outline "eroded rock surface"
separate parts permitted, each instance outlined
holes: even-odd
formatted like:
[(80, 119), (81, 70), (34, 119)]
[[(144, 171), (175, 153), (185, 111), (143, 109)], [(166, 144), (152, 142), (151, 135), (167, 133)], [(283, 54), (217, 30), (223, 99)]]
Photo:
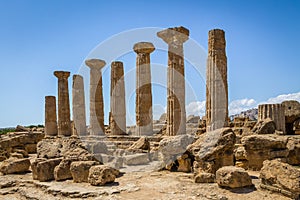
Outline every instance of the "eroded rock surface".
[(119, 175), (119, 171), (113, 168), (103, 165), (95, 165), (97, 166), (92, 166), (89, 170), (88, 182), (92, 185), (97, 186), (105, 185), (106, 183), (110, 183), (114, 182), (115, 178)]
[(21, 173), (28, 172), (29, 170), (30, 164), (30, 160), (27, 158), (22, 158), (20, 159), (11, 157), (11, 158), (8, 159), (1, 162), (0, 167), (0, 172), (2, 172), (4, 174), (8, 174)]
[(97, 162), (93, 161), (74, 161), (76, 162), (72, 162), (70, 167), (70, 171), (74, 182), (80, 183), (81, 182), (88, 182), (89, 169), (93, 166), (97, 164)]
[(239, 188), (251, 186), (253, 185), (252, 182), (251, 178), (247, 172), (242, 168), (233, 166), (227, 166), (220, 168), (216, 173), (216, 181), (219, 186), (224, 187), (235, 188)]
[(276, 192), (278, 192), (296, 199), (300, 199), (300, 170), (286, 163), (281, 162), (281, 161), (277, 159), (275, 160), (270, 160), (272, 161), (267, 160), (263, 162), (263, 166), (260, 172), (260, 176), (262, 184), (263, 185), (267, 186), (268, 187), (262, 187)]
[(252, 130), (255, 134), (271, 134), (275, 133), (276, 127), (276, 125), (274, 121), (269, 118), (268, 118), (264, 120), (262, 120), (260, 121), (256, 123), (256, 124)]
[(230, 165), (234, 165), (233, 153), (235, 141), (235, 135), (230, 128), (221, 128), (223, 129), (218, 129), (214, 131), (208, 132), (200, 136), (200, 138), (194, 143), (188, 147), (188, 151), (195, 157), (194, 167), (194, 171), (196, 174), (201, 172), (214, 173), (221, 167)]

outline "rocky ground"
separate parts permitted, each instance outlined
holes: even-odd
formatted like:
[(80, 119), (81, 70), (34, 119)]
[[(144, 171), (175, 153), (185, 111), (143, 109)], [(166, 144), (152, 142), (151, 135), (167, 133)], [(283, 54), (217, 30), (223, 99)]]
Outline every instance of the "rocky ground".
[[(126, 149), (112, 148), (111, 141), (102, 141), (94, 142), (95, 138), (83, 141), (89, 145), (83, 146), (81, 140), (75, 137), (65, 138), (45, 138), (40, 141), (34, 133), (12, 135), (12, 137), (3, 137), (1, 143), (3, 160), (0, 166), (1, 173), (7, 175), (0, 175), (0, 199), (36, 199), (40, 200), (63, 199), (179, 199), (207, 199), (216, 200), (239, 199), (277, 199), (281, 200), (290, 199), (281, 195), (283, 194), (298, 198), (300, 193), (299, 184), (300, 170), (294, 166), (299, 166), (299, 158), (300, 140), (299, 136), (282, 136), (274, 134), (255, 134), (238, 137), (230, 128), (225, 128), (199, 135), (197, 140), (193, 135), (182, 135), (171, 137), (160, 138), (159, 144), (151, 150), (151, 144), (147, 138), (141, 138)], [(94, 162), (98, 158), (99, 164), (86, 168), (76, 168), (77, 164)], [(100, 169), (110, 166), (112, 170), (105, 175)], [(92, 186), (95, 180), (105, 186)], [(269, 129), (265, 122), (259, 129), (262, 133), (263, 127)], [(120, 169), (121, 175), (114, 174), (114, 169)], [(79, 177), (84, 178), (87, 171), (86, 181), (78, 181)], [(59, 164), (53, 164), (53, 160), (59, 160)], [(222, 188), (220, 186), (232, 187), (236, 189)], [(246, 171), (242, 167), (256, 171)], [(268, 188), (269, 191), (260, 188)]]
[(285, 200), (289, 198), (264, 190), (259, 187), (260, 181), (258, 178), (258, 172), (249, 172), (255, 186), (251, 188), (233, 189), (230, 190), (218, 187), (217, 183), (209, 184), (200, 184), (194, 183), (193, 174), (189, 173), (171, 172), (167, 171), (153, 172), (146, 172), (139, 169), (126, 172), (120, 177), (116, 179), (114, 183), (103, 186), (92, 186), (87, 183), (74, 183), (70, 180), (59, 182), (54, 181), (46, 182), (40, 182), (32, 179), (32, 174), (28, 173), (20, 175), (10, 175), (0, 176), (0, 199), (8, 200), (21, 199), (41, 200), (75, 199), (80, 199), (84, 198), (89, 199), (122, 199), (126, 200), (131, 199), (168, 199), (177, 200), (197, 199), (224, 200), (228, 199), (269, 200)]

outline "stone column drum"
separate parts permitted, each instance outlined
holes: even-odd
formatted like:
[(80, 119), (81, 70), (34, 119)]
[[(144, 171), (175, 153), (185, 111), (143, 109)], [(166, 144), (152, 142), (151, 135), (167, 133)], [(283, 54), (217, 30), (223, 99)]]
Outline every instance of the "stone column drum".
[(84, 86), (84, 81), (82, 76), (80, 75), (73, 75), (72, 95), (72, 103), (73, 119), (76, 135), (83, 136), (87, 134), (86, 123), (86, 116), (85, 105)]
[(111, 63), (111, 86), (110, 97), (111, 95), (110, 102), (110, 117), (109, 121), (110, 123), (111, 135), (122, 135), (126, 134), (126, 110), (125, 93), (124, 72), (123, 63), (119, 61), (116, 61)]
[(70, 136), (71, 134), (71, 130), (70, 111), (69, 99), (68, 80), (69, 75), (70, 77), (70, 72), (62, 71), (55, 71), (54, 74), (58, 79), (58, 135), (63, 136)]
[(105, 131), (104, 126), (104, 104), (103, 100), (102, 83), (102, 76), (101, 69), (106, 65), (105, 61), (98, 59), (90, 59), (85, 61), (85, 63), (90, 69), (90, 135), (101, 136), (99, 135), (104, 135)]
[(176, 28), (171, 28), (158, 32), (157, 36), (164, 40), (168, 45), (168, 76), (167, 85), (168, 89), (167, 94), (167, 135), (171, 136), (175, 135), (186, 134), (186, 122), (185, 99), (185, 85), (184, 64), (183, 43), (189, 39), (189, 30), (183, 27), (174, 27)]
[(207, 131), (211, 131), (227, 126), (228, 118), (228, 93), (227, 70), (227, 59), (225, 49), (226, 44), (225, 37), (225, 31), (218, 29), (214, 29), (209, 31), (208, 48), (208, 53), (206, 75), (206, 126)]
[(56, 100), (55, 96), (46, 96), (45, 99), (45, 135), (52, 136), (57, 136), (58, 132), (57, 125), (56, 106)]
[(265, 119), (269, 118), (274, 121), (276, 126), (276, 130), (281, 131), (284, 133), (286, 132), (285, 127), (285, 109), (284, 105), (280, 104), (263, 104), (258, 106), (258, 121), (261, 121)]
[(153, 135), (153, 120), (152, 101), (151, 78), (150, 55), (155, 49), (152, 43), (146, 42), (142, 42), (134, 44), (133, 50), (137, 53), (136, 62), (136, 135), (140, 136), (143, 135)]

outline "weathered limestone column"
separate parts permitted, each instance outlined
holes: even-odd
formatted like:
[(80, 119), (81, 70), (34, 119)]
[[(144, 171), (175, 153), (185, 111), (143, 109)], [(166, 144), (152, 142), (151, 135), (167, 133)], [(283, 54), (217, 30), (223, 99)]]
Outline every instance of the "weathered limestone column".
[(285, 109), (284, 105), (280, 104), (263, 104), (258, 106), (258, 121), (261, 121), (265, 119), (269, 118), (274, 121), (276, 126), (276, 130), (281, 131), (284, 133), (285, 133)]
[(84, 88), (84, 84), (83, 77), (80, 75), (73, 75), (72, 95), (72, 103), (73, 119), (76, 135), (82, 136), (87, 134), (86, 123), (86, 116), (85, 105)]
[(167, 80), (168, 84), (167, 101), (167, 135), (171, 135), (169, 136), (184, 134), (186, 133), (186, 122), (185, 99), (185, 85), (184, 68), (184, 64), (183, 43), (188, 40), (189, 36), (189, 30), (183, 27), (176, 27), (172, 28), (166, 29), (157, 33), (157, 36), (164, 40), (168, 45), (168, 76)]
[(153, 121), (152, 102), (151, 79), (150, 55), (155, 49), (152, 43), (146, 42), (142, 42), (134, 44), (133, 50), (137, 53), (136, 62), (136, 135), (140, 136), (143, 135), (153, 135)]
[(207, 131), (211, 131), (227, 126), (228, 118), (228, 93), (227, 70), (227, 60), (225, 48), (226, 44), (225, 37), (225, 31), (218, 29), (214, 29), (209, 31), (208, 48), (208, 53), (206, 75), (206, 126)]
[(110, 117), (109, 121), (110, 123), (111, 135), (122, 135), (126, 134), (126, 108), (125, 95), (125, 91), (124, 74), (123, 63), (118, 61), (116, 61), (111, 63), (111, 86), (110, 97), (111, 95), (110, 102)]
[(70, 77), (70, 72), (62, 71), (55, 71), (54, 74), (58, 79), (58, 135), (65, 136), (70, 136), (71, 134), (71, 130), (70, 111), (69, 99), (68, 80), (69, 75)]
[(102, 88), (102, 78), (101, 69), (106, 65), (105, 61), (98, 59), (90, 59), (85, 61), (85, 63), (90, 69), (90, 135), (103, 135), (105, 134), (104, 123), (104, 106)]
[(57, 124), (56, 107), (56, 100), (55, 96), (46, 96), (45, 99), (45, 135), (52, 136), (57, 136), (58, 132), (57, 128)]

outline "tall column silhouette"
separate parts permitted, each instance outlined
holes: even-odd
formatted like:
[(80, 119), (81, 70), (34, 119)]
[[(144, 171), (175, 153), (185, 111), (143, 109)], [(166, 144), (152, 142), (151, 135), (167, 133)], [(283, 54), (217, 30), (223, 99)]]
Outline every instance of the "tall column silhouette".
[(136, 135), (153, 135), (153, 121), (152, 102), (151, 79), (150, 59), (150, 55), (155, 49), (152, 43), (146, 42), (142, 42), (134, 44), (133, 50), (137, 53), (136, 62)]
[(65, 136), (69, 136), (71, 135), (71, 131), (70, 112), (69, 98), (68, 79), (69, 75), (70, 77), (70, 72), (62, 71), (55, 71), (54, 74), (58, 79), (58, 135)]
[(77, 135), (81, 136), (86, 135), (87, 131), (86, 126), (86, 116), (85, 105), (84, 88), (84, 84), (83, 77), (80, 75), (73, 75), (72, 95), (72, 106), (73, 120), (75, 128)]
[(227, 59), (225, 49), (226, 44), (225, 37), (225, 31), (218, 29), (214, 29), (209, 31), (208, 48), (208, 54), (206, 74), (207, 78), (206, 79), (206, 123), (207, 131), (211, 131), (227, 126), (228, 118), (228, 93), (227, 70)]
[(102, 76), (101, 69), (106, 65), (105, 61), (98, 59), (90, 59), (85, 61), (85, 63), (90, 69), (90, 135), (104, 135), (105, 131), (104, 126), (104, 104), (103, 100), (102, 83)]
[(111, 95), (110, 102), (110, 120), (109, 118), (110, 123), (111, 135), (121, 135), (126, 134), (126, 110), (125, 93), (124, 72), (123, 63), (118, 61), (116, 61), (111, 63), (111, 86), (110, 97)]
[(58, 132), (57, 125), (56, 106), (56, 100), (55, 96), (46, 96), (45, 99), (45, 135), (52, 136), (57, 136)]
[(189, 30), (184, 27), (176, 27), (172, 28), (166, 29), (157, 33), (157, 36), (164, 40), (168, 45), (168, 75), (167, 108), (167, 135), (171, 135), (169, 136), (184, 134), (186, 133), (186, 122), (185, 99), (185, 83), (184, 66), (184, 62), (183, 43), (189, 39)]

